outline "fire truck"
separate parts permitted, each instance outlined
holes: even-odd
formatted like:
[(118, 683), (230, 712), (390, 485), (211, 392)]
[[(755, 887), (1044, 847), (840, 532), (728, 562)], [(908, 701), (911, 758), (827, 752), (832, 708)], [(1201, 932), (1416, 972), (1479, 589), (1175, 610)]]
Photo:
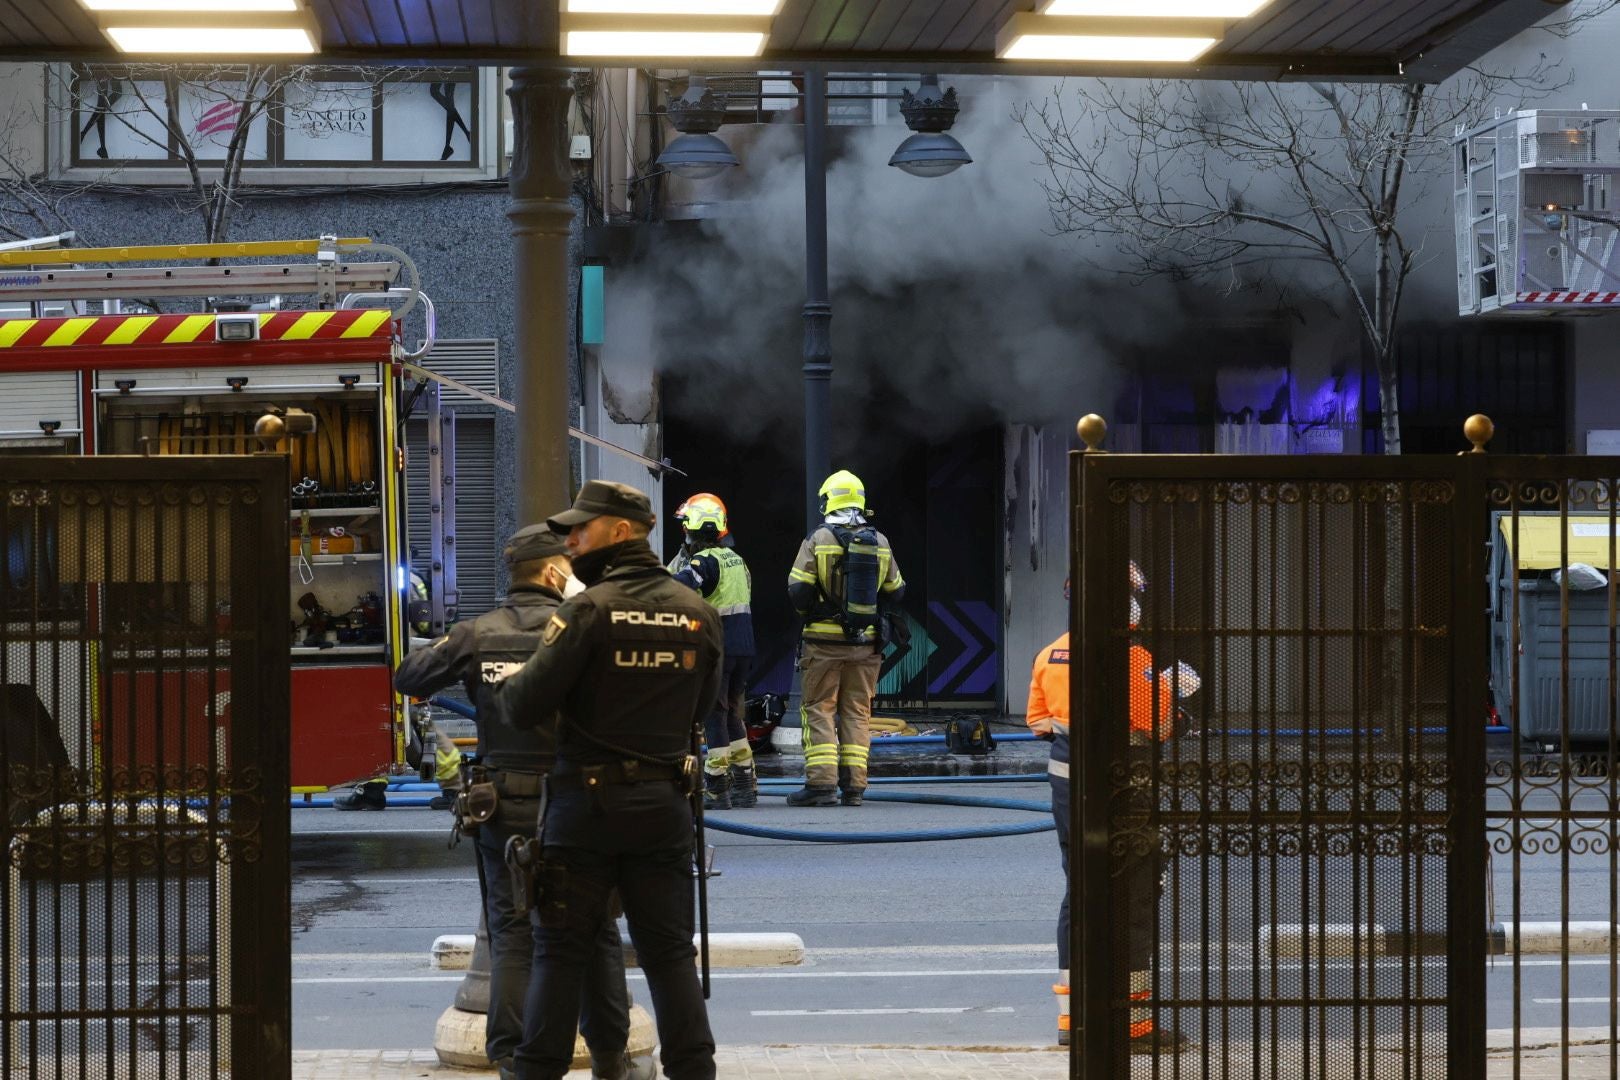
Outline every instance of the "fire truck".
[[(33, 241), (0, 247), (0, 327), (0, 452), (169, 455), (255, 453), (254, 423), (268, 411), (309, 414), (315, 431), (288, 439), (292, 509), (286, 535), (290, 595), (286, 642), (292, 656), (290, 765), (295, 793), (403, 770), (409, 733), (405, 702), (392, 691), (392, 675), (413, 629), (436, 634), (454, 614), (453, 503), (434, 470), (432, 557), (426, 599), (413, 589), (405, 534), (403, 420), (413, 408), (427, 407), (433, 456), (442, 431), (437, 383), (419, 363), (432, 345), (431, 307), (404, 252), (360, 238), (86, 250)], [(187, 702), (197, 714), (164, 730), (189, 730), (206, 740), (209, 714), (228, 724), (228, 705), (169, 683), (192, 676), (174, 668), (161, 674), (125, 671), (91, 682), (100, 688), (95, 706), (114, 723), (150, 727), (154, 701)], [(402, 326), (414, 308), (427, 317), (428, 337), (414, 349), (402, 341)]]

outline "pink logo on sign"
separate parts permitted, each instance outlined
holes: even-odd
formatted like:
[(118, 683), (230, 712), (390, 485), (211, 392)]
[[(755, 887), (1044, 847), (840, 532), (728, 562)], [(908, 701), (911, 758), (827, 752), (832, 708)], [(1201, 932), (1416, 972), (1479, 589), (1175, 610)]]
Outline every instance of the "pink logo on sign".
[(196, 135), (205, 137), (228, 132), (235, 127), (241, 108), (239, 103), (231, 101), (221, 101), (205, 110), (198, 118), (195, 128)]

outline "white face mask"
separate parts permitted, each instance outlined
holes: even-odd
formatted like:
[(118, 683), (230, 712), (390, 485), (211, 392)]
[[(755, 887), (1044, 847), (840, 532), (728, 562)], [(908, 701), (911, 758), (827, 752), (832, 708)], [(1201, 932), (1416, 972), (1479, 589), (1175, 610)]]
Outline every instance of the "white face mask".
[(562, 594), (565, 600), (570, 599), (586, 590), (586, 586), (577, 578), (570, 574), (566, 579), (562, 590)]

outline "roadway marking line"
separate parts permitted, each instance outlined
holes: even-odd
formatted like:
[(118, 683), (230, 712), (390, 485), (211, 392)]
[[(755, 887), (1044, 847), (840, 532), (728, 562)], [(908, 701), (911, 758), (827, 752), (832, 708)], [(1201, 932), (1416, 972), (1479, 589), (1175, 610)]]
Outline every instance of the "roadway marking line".
[(398, 885), (435, 884), (468, 884), (476, 886), (477, 877), (429, 877), (407, 878), (378, 878), (356, 874), (355, 876), (344, 878), (322, 878), (304, 877), (294, 879), (293, 883), (295, 887), (302, 885)]
[(1013, 1007), (957, 1007), (875, 1008), (777, 1010), (755, 1010), (750, 1012), (750, 1016), (761, 1017), (861, 1016), (924, 1014), (962, 1014), (972, 1012), (1002, 1014), (1009, 1014), (1015, 1011)]
[(442, 829), (293, 829), (293, 845), (302, 837), (349, 836), (387, 837), (394, 836), (434, 836), (443, 838), (451, 835), (448, 825)]
[(931, 946), (847, 947), (832, 947), (826, 948), (806, 947), (806, 960), (826, 958), (855, 958), (888, 956), (1031, 954), (1056, 956), (1056, 946), (1051, 943), (1032, 944)]
[(1612, 1004), (1614, 999), (1607, 997), (1572, 997), (1567, 999), (1557, 998), (1535, 998), (1531, 1000), (1536, 1004), (1553, 1005), (1563, 1004), (1566, 1000), (1570, 1004)]
[[(1055, 974), (1052, 968), (1043, 967), (970, 970), (845, 971), (717, 971), (710, 973), (713, 980), (782, 979), (824, 979), (949, 978), (1036, 976), (1049, 979)], [(297, 977), (291, 981), (296, 985), (354, 984), (367, 983), (428, 983), (461, 982), (463, 975), (444, 976)], [(1608, 959), (1572, 959), (1567, 962), (1572, 966), (1608, 965)], [(1554, 966), (1565, 962), (1560, 960), (1522, 961), (1521, 966)], [(1301, 964), (1278, 964), (1280, 970), (1298, 971)], [(644, 972), (628, 971), (627, 979), (644, 979)], [(1201, 972), (1200, 967), (1189, 965), (1181, 969), (1186, 972)], [(1349, 961), (1324, 966), (1337, 968), (1350, 967)], [(1269, 972), (1268, 964), (1261, 969), (1263, 975)], [(1247, 968), (1234, 968), (1241, 975)], [(1584, 1003), (1586, 999), (1570, 999)], [(1592, 1001), (1608, 1002), (1606, 998)], [(1549, 1003), (1536, 998), (1537, 1003)], [(1560, 999), (1548, 999), (1557, 1004)], [(1311, 964), (1312, 971), (1319, 965)]]
[(295, 977), (290, 981), (295, 985), (318, 985), (372, 983), (458, 983), (463, 981), (463, 975), (453, 976), (410, 976), (334, 977)]

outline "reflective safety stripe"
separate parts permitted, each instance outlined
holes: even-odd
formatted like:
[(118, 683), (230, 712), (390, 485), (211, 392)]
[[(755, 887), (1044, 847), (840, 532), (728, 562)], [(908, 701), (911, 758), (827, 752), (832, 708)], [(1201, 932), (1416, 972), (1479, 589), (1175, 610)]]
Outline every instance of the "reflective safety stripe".
[(1129, 1013), (1130, 1023), (1129, 1035), (1133, 1038), (1140, 1038), (1152, 1033), (1154, 1029), (1151, 1004), (1151, 985), (1150, 972), (1143, 970), (1130, 971), (1129, 981), (1130, 991), (1129, 998), (1132, 1003)]
[(817, 582), (814, 573), (796, 568), (791, 569), (789, 574), (790, 580), (795, 580), (810, 584)]
[(1049, 761), (1048, 772), (1050, 776), (1068, 779), (1070, 776), (1070, 763), (1061, 761), (1053, 760)]
[(840, 744), (838, 758), (840, 764), (865, 767), (869, 759), (869, 752), (867, 747), (850, 744)]
[(721, 616), (745, 614), (751, 614), (751, 605), (745, 601), (744, 603), (721, 606), (716, 605), (716, 610)]

